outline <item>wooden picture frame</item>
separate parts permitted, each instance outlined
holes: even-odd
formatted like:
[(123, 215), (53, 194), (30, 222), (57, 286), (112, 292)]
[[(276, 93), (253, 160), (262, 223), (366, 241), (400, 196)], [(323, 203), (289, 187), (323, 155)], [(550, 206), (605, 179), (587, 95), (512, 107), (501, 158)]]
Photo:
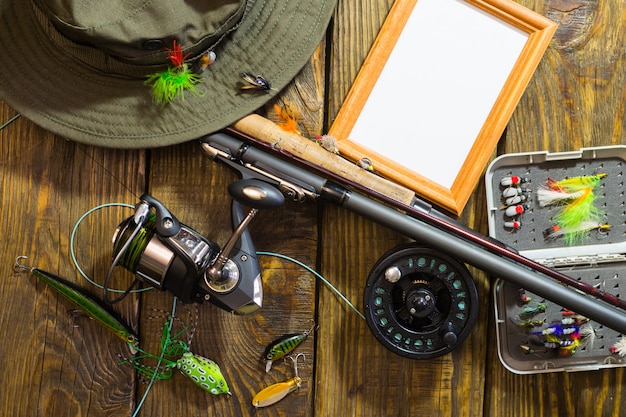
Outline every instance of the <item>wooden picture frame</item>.
[(375, 172), (413, 190), (417, 195), (454, 214), (460, 214), (479, 179), (533, 73), (544, 53), (557, 27), (556, 23), (510, 0), (396, 0), (387, 18), (329, 132), (337, 140), (340, 153), (350, 160), (370, 159)]

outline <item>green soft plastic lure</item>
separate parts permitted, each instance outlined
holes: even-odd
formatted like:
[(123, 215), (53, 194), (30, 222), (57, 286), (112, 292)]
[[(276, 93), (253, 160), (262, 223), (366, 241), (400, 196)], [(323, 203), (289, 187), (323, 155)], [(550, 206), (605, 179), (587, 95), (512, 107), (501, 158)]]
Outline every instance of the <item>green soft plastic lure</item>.
[(55, 275), (40, 269), (26, 266), (19, 263), (19, 259), (25, 259), (25, 256), (19, 256), (16, 261), (16, 269), (28, 270), (35, 276), (54, 289), (88, 315), (105, 326), (130, 346), (131, 350), (135, 352), (139, 342), (138, 337), (122, 319), (108, 306), (87, 291), (64, 279)]
[(176, 360), (176, 365), (179, 370), (193, 381), (198, 386), (214, 395), (225, 394), (232, 395), (225, 379), (218, 365), (213, 361), (202, 356), (189, 352), (185, 352), (180, 359)]

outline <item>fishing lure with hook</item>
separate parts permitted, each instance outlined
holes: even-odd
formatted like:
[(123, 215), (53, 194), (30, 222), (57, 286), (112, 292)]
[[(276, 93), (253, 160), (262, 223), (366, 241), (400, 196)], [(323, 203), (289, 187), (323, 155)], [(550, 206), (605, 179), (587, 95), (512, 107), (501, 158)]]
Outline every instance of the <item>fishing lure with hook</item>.
[(296, 333), (286, 334), (271, 342), (266, 348), (263, 354), (263, 358), (266, 362), (266, 372), (270, 371), (273, 361), (277, 360), (289, 354), (298, 346), (307, 339), (308, 335), (315, 329), (316, 325), (314, 324), (311, 328), (301, 333)]
[(525, 320), (533, 317), (538, 314), (542, 313), (546, 311), (547, 305), (546, 303), (539, 303), (539, 304), (532, 306), (527, 306), (522, 309), (518, 315), (518, 316), (521, 320)]
[(604, 223), (592, 221), (584, 221), (577, 225), (572, 227), (562, 227), (557, 224), (553, 225), (543, 231), (544, 239), (549, 240), (563, 238), (567, 245), (572, 246), (577, 244), (583, 241), (587, 233), (591, 231), (597, 230), (599, 234), (605, 234), (609, 232), (611, 228), (611, 225)]
[(529, 182), (529, 178), (513, 175), (509, 176), (506, 176), (501, 179), (500, 184), (505, 187), (510, 186), (517, 186), (523, 183)]
[(531, 334), (546, 335), (574, 335), (579, 334), (580, 331), (578, 326), (573, 325), (571, 326), (567, 326), (559, 324), (554, 324), (542, 330), (536, 331), (531, 332)]
[(300, 353), (294, 357), (288, 356), (294, 362), (294, 377), (286, 381), (273, 384), (265, 388), (259, 392), (253, 397), (252, 402), (253, 406), (257, 408), (269, 406), (274, 404), (286, 397), (290, 393), (300, 388), (302, 381), (298, 374), (297, 361), (300, 356), (304, 356), (304, 354)]
[(268, 92), (274, 90), (271, 85), (270, 82), (260, 75), (253, 75), (247, 72), (242, 72), (240, 75), (242, 79), (246, 84), (240, 86), (240, 90), (245, 91), (249, 91)]
[(555, 189), (546, 187), (540, 187), (537, 191), (537, 200), (541, 208), (542, 207), (547, 207), (553, 205), (560, 204), (564, 204), (577, 199), (581, 197), (584, 197), (586, 193), (586, 189), (577, 190), (572, 192), (567, 191), (559, 188)]
[(139, 339), (130, 327), (107, 305), (87, 291), (64, 279), (55, 275), (37, 268), (24, 265), (19, 261), (28, 257), (24, 256), (20, 256), (16, 259), (14, 269), (30, 271), (36, 277), (55, 290), (78, 307), (78, 308), (113, 332), (122, 340), (128, 344), (133, 354), (137, 351), (139, 343)]
[(546, 181), (546, 185), (550, 188), (572, 192), (582, 190), (587, 188), (591, 188), (593, 189), (599, 186), (601, 180), (608, 175), (604, 173), (594, 175), (580, 176), (566, 178), (561, 180), (557, 180), (550, 178)]
[[(140, 374), (148, 379), (163, 380), (172, 377), (172, 369), (177, 369), (184, 375), (191, 379), (197, 386), (214, 395), (226, 394), (232, 395), (225, 379), (217, 363), (205, 357), (191, 352), (187, 343), (178, 338), (189, 329), (185, 327), (175, 335), (171, 334), (173, 319), (168, 317), (160, 340), (161, 353), (160, 357), (140, 349), (141, 355), (123, 361), (119, 364), (131, 363)], [(152, 359), (159, 362), (155, 369), (140, 362), (144, 359)], [(160, 364), (165, 364), (161, 368)]]

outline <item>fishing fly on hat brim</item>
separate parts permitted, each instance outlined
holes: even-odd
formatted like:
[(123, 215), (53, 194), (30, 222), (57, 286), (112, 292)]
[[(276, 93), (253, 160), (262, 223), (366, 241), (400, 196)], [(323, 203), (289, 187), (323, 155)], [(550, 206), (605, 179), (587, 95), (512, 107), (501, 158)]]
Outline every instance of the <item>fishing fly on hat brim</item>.
[[(106, 75), (66, 53), (59, 46), (59, 40), (47, 35), (41, 16), (33, 4), (9, 0), (0, 1), (0, 98), (31, 121), (54, 133), (71, 140), (92, 145), (119, 148), (150, 148), (182, 143), (221, 129), (261, 107), (294, 78), (316, 49), (323, 36), (335, 5), (335, 0), (257, 0), (237, 30), (230, 34), (216, 49), (218, 59), (203, 75), (203, 82), (197, 86), (204, 92), (199, 96), (189, 95), (163, 107), (155, 106), (142, 78), (131, 79)], [(257, 95), (241, 94), (238, 85), (242, 71), (253, 71), (270, 80), (275, 91)]]

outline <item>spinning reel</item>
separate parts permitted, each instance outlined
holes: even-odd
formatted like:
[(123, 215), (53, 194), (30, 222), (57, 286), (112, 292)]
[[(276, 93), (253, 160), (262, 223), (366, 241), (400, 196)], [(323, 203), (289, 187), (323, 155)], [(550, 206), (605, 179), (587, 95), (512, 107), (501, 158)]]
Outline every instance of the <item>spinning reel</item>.
[(477, 317), (478, 306), (477, 291), (471, 276), (465, 265), (450, 257), (432, 249), (412, 243), (389, 251), (375, 264), (368, 278), (364, 292), (364, 305), (368, 326), (380, 343), (393, 352), (402, 356), (414, 359), (429, 359), (443, 355), (453, 350), (467, 337)]
[[(143, 195), (135, 209), (135, 214), (122, 222), (118, 227), (113, 238), (114, 251), (112, 264), (106, 279), (106, 288), (113, 268), (118, 264), (136, 274), (136, 279), (159, 289), (170, 291), (184, 303), (210, 301), (225, 310), (239, 314), (249, 314), (262, 306), (262, 288), (261, 271), (247, 226), (259, 209), (276, 208), (284, 203), (284, 197), (276, 188), (258, 180), (243, 179), (229, 184), (228, 190), (233, 198), (232, 208), (233, 234), (221, 250), (217, 244), (208, 240), (195, 230), (179, 222), (162, 203), (148, 195)], [(243, 214), (242, 204), (252, 208), (247, 215)], [(108, 302), (118, 302), (122, 297)]]

